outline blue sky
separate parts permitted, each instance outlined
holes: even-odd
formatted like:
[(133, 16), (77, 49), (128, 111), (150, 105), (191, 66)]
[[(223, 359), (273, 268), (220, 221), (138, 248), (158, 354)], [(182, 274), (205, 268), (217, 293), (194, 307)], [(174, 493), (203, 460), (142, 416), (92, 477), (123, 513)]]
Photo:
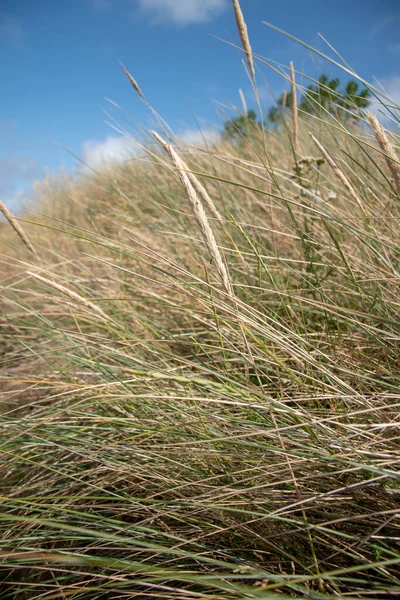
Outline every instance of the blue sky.
[[(47, 170), (79, 170), (79, 164), (65, 149), (95, 164), (101, 156), (124, 156), (128, 143), (104, 122), (109, 119), (102, 110), (111, 111), (114, 119), (126, 127), (127, 115), (105, 100), (110, 98), (129, 114), (130, 130), (139, 125), (152, 126), (151, 116), (130, 87), (118, 64), (121, 59), (138, 81), (149, 100), (175, 131), (186, 139), (196, 141), (199, 125), (209, 136), (229, 112), (224, 106), (240, 106), (239, 87), (245, 91), (249, 107), (254, 104), (250, 86), (241, 62), (242, 58), (240, 51), (215, 37), (234, 44), (239, 43), (230, 0), (0, 0), (0, 75), (2, 83), (0, 103), (0, 196), (8, 205), (26, 204), (32, 182), (42, 177)], [(332, 54), (317, 33), (322, 34), (351, 65), (358, 74), (368, 80), (378, 78), (396, 101), (400, 102), (400, 4), (397, 0), (288, 0), (281, 2), (266, 0), (241, 0), (254, 52), (262, 56), (286, 65), (293, 59), (297, 70), (315, 77), (325, 70), (336, 75), (337, 71), (289, 39), (265, 26), (262, 21), (268, 21), (323, 51)], [(269, 87), (279, 95), (286, 83), (267, 67), (260, 65), (258, 80), (265, 109), (272, 103)]]

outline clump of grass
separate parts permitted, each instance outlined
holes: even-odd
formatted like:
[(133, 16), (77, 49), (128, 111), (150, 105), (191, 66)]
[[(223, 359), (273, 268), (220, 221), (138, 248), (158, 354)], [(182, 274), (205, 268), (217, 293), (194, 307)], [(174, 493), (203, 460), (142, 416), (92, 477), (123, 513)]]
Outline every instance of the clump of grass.
[(267, 158), (258, 151), (259, 135), (243, 144), (223, 142), (194, 153), (153, 132), (168, 158), (149, 145), (148, 160), (115, 165), (84, 180), (43, 185), (37, 215), (23, 219), (32, 246), (40, 247), (40, 269), (22, 260), (7, 227), (3, 233), (1, 308), (0, 453), (0, 596), (5, 599), (96, 598), (236, 599), (311, 598), (392, 598), (400, 592), (398, 411), (400, 375), (398, 298), (400, 290), (399, 220), (394, 194), (391, 152), (367, 132), (362, 123), (348, 128), (338, 120), (311, 120), (297, 114), (301, 146), (301, 177), (293, 174), (293, 130), (264, 131)]

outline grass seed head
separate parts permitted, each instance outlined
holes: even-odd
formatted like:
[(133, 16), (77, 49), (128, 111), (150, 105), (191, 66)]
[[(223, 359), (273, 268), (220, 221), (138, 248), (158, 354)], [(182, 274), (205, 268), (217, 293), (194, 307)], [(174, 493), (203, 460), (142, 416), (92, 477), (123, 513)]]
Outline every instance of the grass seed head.
[(11, 226), (15, 231), (22, 241), (32, 254), (36, 256), (36, 252), (34, 248), (29, 239), (25, 233), (22, 227), (3, 202), (0, 199), (0, 210)]
[(400, 165), (395, 150), (382, 126), (374, 114), (368, 113), (367, 117), (371, 128), (381, 149), (385, 156), (385, 160), (394, 180), (397, 192), (400, 196)]
[(32, 277), (63, 293), (92, 311), (99, 315), (105, 319), (109, 319), (108, 318), (105, 312), (100, 308), (92, 302), (88, 300), (76, 292), (67, 288), (60, 284), (50, 280), (42, 276), (37, 273), (32, 271), (28, 271), (27, 274)]
[(225, 290), (229, 295), (233, 295), (233, 290), (227, 268), (223, 260), (212, 230), (207, 218), (205, 211), (198, 194), (192, 183), (187, 171), (187, 167), (173, 147), (154, 131), (151, 133), (169, 155), (175, 168), (181, 183), (186, 191), (191, 209), (201, 231), (206, 246), (214, 262), (221, 281)]
[(120, 65), (131, 84), (134, 89), (143, 100), (147, 103), (147, 101), (138, 83), (126, 68), (122, 62), (120, 62)]
[(240, 38), (247, 58), (247, 62), (249, 67), (250, 73), (253, 79), (255, 78), (255, 71), (252, 51), (249, 37), (246, 23), (238, 0), (233, 0), (233, 6), (237, 25)]

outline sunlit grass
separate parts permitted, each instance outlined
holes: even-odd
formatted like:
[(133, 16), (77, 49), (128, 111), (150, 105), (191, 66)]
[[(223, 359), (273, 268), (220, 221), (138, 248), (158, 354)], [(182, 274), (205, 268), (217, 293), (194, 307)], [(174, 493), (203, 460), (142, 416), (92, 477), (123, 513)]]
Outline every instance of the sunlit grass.
[(0, 582), (1, 598), (195, 598), (394, 597), (400, 593), (399, 452), (400, 361), (399, 260), (398, 136), (392, 131), (383, 132), (389, 146), (374, 137), (367, 115), (357, 124), (326, 115), (315, 118), (291, 112), (278, 132), (256, 129), (249, 139), (194, 149), (177, 144), (159, 117), (164, 146), (149, 140), (147, 158), (116, 165), (83, 179), (41, 185), (35, 209), (16, 220), (37, 254), (32, 256), (15, 232), (2, 223), (1, 376), (0, 534), (1, 542)]

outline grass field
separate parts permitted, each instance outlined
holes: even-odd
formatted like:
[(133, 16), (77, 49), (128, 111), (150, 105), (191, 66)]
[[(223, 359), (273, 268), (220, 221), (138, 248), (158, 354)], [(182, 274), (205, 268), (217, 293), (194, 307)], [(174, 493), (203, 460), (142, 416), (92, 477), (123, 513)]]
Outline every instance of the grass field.
[(35, 210), (1, 222), (1, 287), (0, 530), (0, 597), (14, 599), (162, 598), (166, 599), (387, 598), (400, 596), (399, 447), (400, 365), (400, 257), (399, 234), (400, 184), (399, 137), (365, 114), (358, 123), (322, 113), (317, 117), (288, 112), (280, 129), (266, 131), (256, 127), (249, 138), (192, 148), (179, 143), (153, 110), (159, 133), (146, 141), (147, 155), (73, 178), (38, 185)]

